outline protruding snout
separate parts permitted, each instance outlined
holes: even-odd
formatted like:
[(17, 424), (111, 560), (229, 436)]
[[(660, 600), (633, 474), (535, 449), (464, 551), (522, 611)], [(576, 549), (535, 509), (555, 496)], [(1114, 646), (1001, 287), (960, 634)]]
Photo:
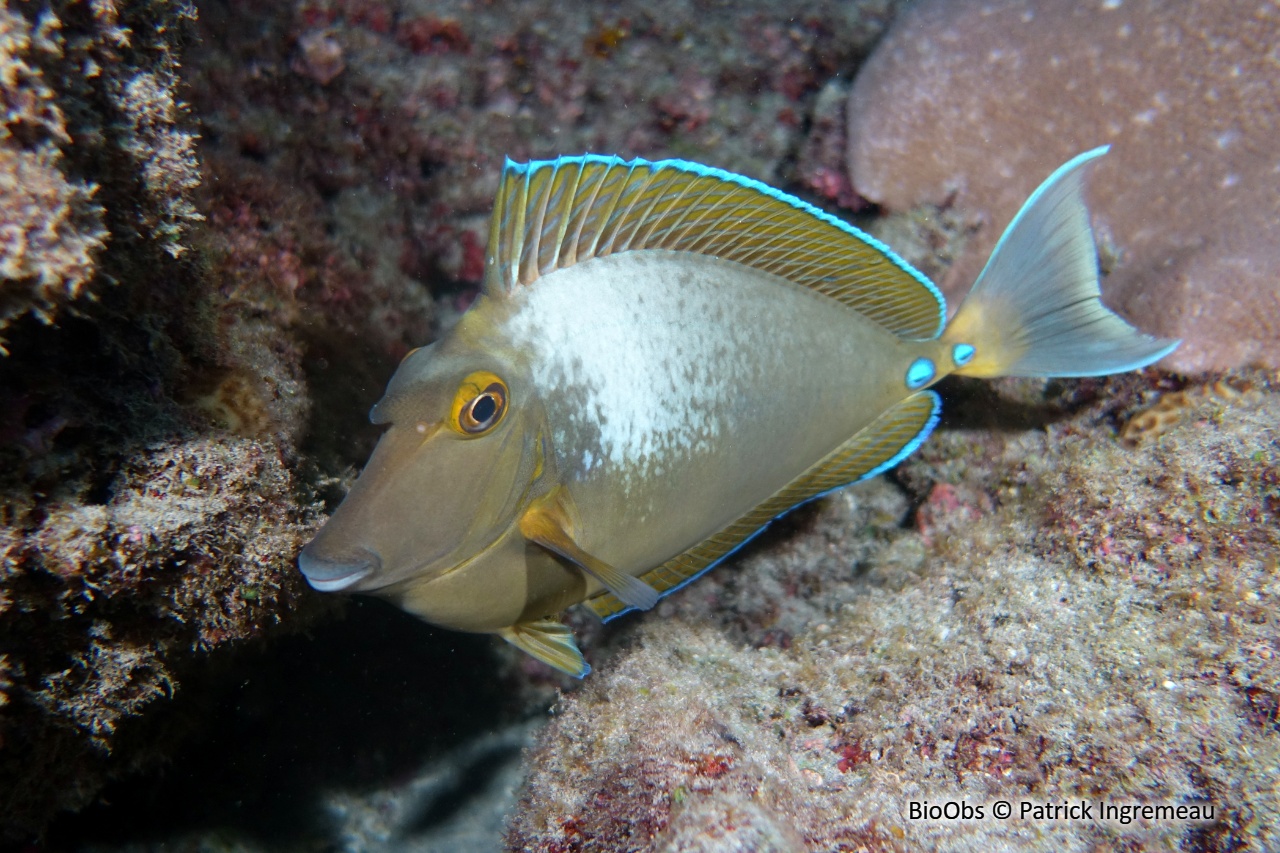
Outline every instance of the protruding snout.
[(308, 582), (314, 589), (325, 592), (339, 591), (353, 587), (363, 579), (375, 573), (380, 568), (381, 560), (377, 554), (359, 546), (349, 553), (337, 554), (322, 554), (317, 546), (322, 540), (316, 538), (299, 553), (298, 565)]
[[(395, 599), (404, 594), (404, 585), (435, 584), (442, 576), (475, 559), (511, 529), (538, 463), (537, 431), (524, 427), (523, 410), (514, 409), (498, 420), (498, 396), (491, 391), (484, 409), (467, 408), (481, 413), (475, 423), (494, 421), (492, 427), (471, 433), (452, 411), (454, 397), (471, 392), (474, 373), (450, 359), (434, 358), (421, 365), (416, 353), (396, 373), (387, 396), (377, 407), (378, 419), (389, 424), (365, 467), (340, 505), (300, 554), (297, 565), (316, 590), (372, 593)], [(404, 379), (401, 372), (419, 373), (428, 368), (441, 375)], [(518, 386), (496, 378), (503, 390), (502, 403), (509, 406), (508, 390)]]

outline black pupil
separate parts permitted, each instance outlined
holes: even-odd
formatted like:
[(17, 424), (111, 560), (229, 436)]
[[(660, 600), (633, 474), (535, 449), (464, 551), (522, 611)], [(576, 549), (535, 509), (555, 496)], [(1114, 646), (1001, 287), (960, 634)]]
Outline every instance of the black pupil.
[(471, 415), (474, 421), (478, 424), (485, 424), (493, 418), (497, 411), (498, 403), (493, 394), (486, 393), (476, 399), (471, 410)]

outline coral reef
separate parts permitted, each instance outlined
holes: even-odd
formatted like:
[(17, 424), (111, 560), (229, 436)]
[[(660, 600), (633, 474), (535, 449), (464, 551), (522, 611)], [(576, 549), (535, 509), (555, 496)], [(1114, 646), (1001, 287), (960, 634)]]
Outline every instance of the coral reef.
[[(0, 362), (0, 713), (0, 842), (38, 832), (58, 809), (83, 806), (108, 776), (157, 760), (183, 724), (175, 718), (140, 729), (141, 718), (175, 693), (192, 662), (233, 640), (263, 636), (300, 605), (292, 558), (318, 513), (296, 481), (296, 445), (306, 413), (297, 343), (278, 333), (283, 324), (244, 309), (255, 289), (242, 285), (238, 301), (218, 290), (207, 252), (190, 251), (206, 241), (196, 205), (200, 168), (194, 153), (195, 132), (179, 97), (177, 49), (195, 14), (187, 4), (141, 2), (127, 5), (104, 1), (9, 5), (0, 11), (0, 66), (6, 102), (0, 141), (0, 214), (4, 232), (0, 320), (7, 349)], [(232, 393), (225, 377), (241, 377)]]
[(43, 843), (46, 849), (132, 850), (171, 849), (430, 851), (482, 851), (499, 849), (504, 817), (524, 776), (520, 754), (545, 716), (547, 697), (523, 689), (527, 681), (512, 665), (493, 665), (508, 654), (484, 637), (440, 632), (374, 599), (353, 599), (342, 618), (313, 623), (309, 630), (211, 657), (205, 673), (186, 672), (168, 711), (199, 723), (198, 734), (173, 748), (163, 771), (110, 784), (93, 806), (55, 821)]
[[(653, 158), (696, 155), (753, 176), (773, 180), (785, 171), (817, 90), (830, 76), (863, 56), (886, 23), (892, 3), (815, 0), (782, 12), (766, 4), (702, 4), (673, 0), (659, 9), (575, 14), (550, 11), (540, 5), (306, 0), (288, 11), (240, 1), (202, 11), (202, 43), (191, 50), (193, 98), (208, 136), (203, 150), (214, 170), (234, 178), (250, 170), (253, 184), (269, 186), (276, 205), (305, 201), (308, 216), (320, 216), (332, 233), (327, 241), (307, 240), (312, 247), (354, 246), (362, 268), (333, 281), (301, 282), (302, 288), (322, 287), (327, 311), (343, 310), (342, 301), (373, 288), (373, 301), (395, 323), (387, 298), (410, 299), (423, 280), (474, 288), (482, 272), (487, 216), (504, 158), (550, 157), (587, 151)], [(303, 265), (322, 277), (323, 257)], [(287, 219), (271, 218), (272, 227), (288, 231)]]
[(60, 23), (49, 14), (32, 23), (5, 8), (0, 10), (0, 85), (4, 94), (4, 114), (0, 121), (0, 208), (3, 212), (3, 226), (0, 230), (0, 333), (16, 317), (31, 312), (49, 322), (60, 304), (83, 295), (94, 274), (94, 256), (103, 246), (107, 232), (103, 224), (103, 209), (92, 200), (96, 187), (74, 179), (63, 170), (60, 146), (71, 143), (64, 114), (38, 66), (27, 59), (33, 51), (58, 56), (63, 50), (57, 39)]
[[(502, 160), (591, 151), (693, 158), (788, 186), (821, 203), (861, 211), (866, 196), (897, 206), (844, 174), (845, 123), (860, 121), (841, 76), (858, 65), (898, 4), (815, 0), (792, 6), (679, 1), (570, 14), (546, 4), (348, 0), (205, 4), (197, 21), (186, 4), (64, 1), (0, 9), (2, 247), (0, 394), (0, 799), (5, 838), (33, 838), (56, 811), (93, 802), (105, 781), (172, 757), (166, 775), (116, 783), (78, 822), (63, 821), (54, 845), (410, 848), (478, 839), (458, 810), (475, 807), (490, 833), (527, 715), (568, 683), (489, 639), (439, 634), (369, 601), (348, 606), (348, 619), (260, 650), (243, 646), (313, 622), (321, 605), (304, 591), (292, 561), (327, 502), (337, 499), (377, 433), (364, 420), (397, 359), (466, 309), (482, 273), (485, 221)], [(598, 672), (562, 701), (530, 757), (532, 777), (506, 843), (531, 850), (1035, 849), (1274, 849), (1279, 680), (1275, 623), (1278, 494), (1275, 378), (1259, 372), (1225, 379), (1237, 396), (1151, 372), (1103, 381), (952, 383), (945, 427), (898, 472), (793, 514), (742, 556), (640, 618), (603, 628), (574, 624)], [(910, 821), (906, 800), (1001, 797), (1207, 798), (1225, 811), (1211, 826)], [(875, 223), (876, 231), (938, 278), (963, 267), (991, 234), (963, 194)], [(1137, 263), (1139, 243), (1103, 210), (1115, 284)], [(1016, 165), (1015, 202), (1066, 153)], [(1121, 424), (1159, 423), (1120, 442)], [(989, 162), (945, 176), (989, 174)]]
[(1207, 398), (1216, 401), (1220, 406), (1227, 407), (1238, 401), (1241, 396), (1252, 391), (1251, 387), (1238, 388), (1226, 381), (1220, 379), (1213, 382), (1161, 394), (1155, 402), (1130, 417), (1120, 431), (1121, 440), (1135, 444), (1157, 438), (1181, 420), (1195, 415), (1199, 403)]
[(855, 79), (849, 103), (849, 166), (855, 191), (898, 212), (926, 203), (953, 207), (982, 227), (942, 285), (950, 295), (967, 288), (1005, 225), (1037, 183), (1074, 154), (1105, 143), (1114, 147), (1089, 180), (1089, 203), (1112, 268), (1103, 288), (1109, 302), (1147, 330), (1186, 341), (1165, 363), (1186, 372), (1259, 363), (1280, 364), (1280, 300), (1274, 283), (1280, 271), (1280, 199), (1275, 190), (1275, 163), (1280, 154), (1275, 44), (1280, 37), (1280, 7), (1270, 0), (1205, 2), (1183, 9), (1150, 0), (1074, 2), (1070, 0), (933, 0), (912, 5), (900, 17)]
[[(0, 66), (6, 98), (0, 126), (0, 274), (0, 505), (0, 838), (30, 839), (57, 811), (89, 803), (106, 780), (156, 763), (211, 711), (184, 700), (241, 644), (309, 623), (321, 605), (304, 591), (292, 560), (328, 500), (337, 499), (377, 434), (364, 418), (398, 358), (466, 309), (481, 276), (487, 214), (502, 159), (592, 150), (649, 156), (689, 156), (773, 181), (787, 176), (821, 84), (865, 55), (891, 15), (894, 0), (813, 0), (794, 8), (672, 0), (663, 7), (570, 14), (543, 5), (309, 0), (277, 6), (239, 2), (193, 5), (145, 0), (57, 0), (0, 9)], [(560, 682), (474, 642), (470, 660), (503, 661), (512, 694), (535, 704)], [(801, 183), (829, 199), (833, 142), (820, 149), (827, 171)]]
[[(1004, 381), (994, 388), (954, 382), (943, 428), (895, 476), (849, 489), (804, 512), (738, 562), (718, 569), (638, 622), (630, 649), (564, 700), (530, 759), (532, 777), (507, 837), (510, 850), (1079, 850), (1270, 850), (1280, 844), (1273, 777), (1280, 760), (1280, 669), (1274, 613), (1280, 591), (1280, 450), (1274, 431), (1280, 408), (1275, 376), (1254, 373), (1255, 392), (1229, 399), (1193, 394), (1194, 417), (1182, 418), (1157, 439), (1132, 448), (1114, 437), (1114, 426), (1148, 404), (1149, 379), (1142, 375), (1073, 382)], [(1207, 801), (1219, 809), (1210, 824), (1018, 819), (1018, 803), (1082, 799), (1150, 802)], [(909, 802), (986, 804), (985, 819), (912, 819)], [(1015, 817), (995, 820), (988, 809), (999, 798), (1014, 803)], [(995, 420), (1041, 429), (992, 430)]]
[[(277, 447), (250, 439), (224, 439), (163, 442), (131, 457), (116, 476), (109, 502), (96, 505), (75, 489), (53, 491), (35, 505), (20, 508), (16, 520), (35, 526), (24, 536), (5, 543), (5, 596), (0, 608), (9, 663), (22, 667), (11, 679), (17, 701), (4, 721), (5, 810), (11, 821), (49, 808), (47, 785), (71, 794), (61, 805), (80, 805), (93, 790), (93, 756), (109, 753), (124, 722), (175, 689), (175, 667), (189, 648), (211, 649), (235, 638), (258, 635), (295, 607), (299, 589), (288, 573), (290, 554), (310, 526), (291, 496), (292, 481)], [(86, 751), (72, 763), (60, 752)]]

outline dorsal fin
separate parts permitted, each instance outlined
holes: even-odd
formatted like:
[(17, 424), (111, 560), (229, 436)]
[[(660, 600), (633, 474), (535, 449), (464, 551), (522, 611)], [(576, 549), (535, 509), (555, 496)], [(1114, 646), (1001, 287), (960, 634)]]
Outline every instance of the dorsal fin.
[[(941, 399), (932, 391), (924, 391), (906, 398), (888, 410), (777, 493), (734, 522), (697, 545), (640, 576), (640, 580), (663, 596), (683, 587), (719, 563), (767, 527), (772, 520), (802, 504), (847, 485), (876, 475), (891, 468), (915, 450), (931, 432), (938, 419)], [(610, 593), (601, 591), (584, 602), (602, 619), (608, 621), (632, 608)]]
[(694, 252), (740, 263), (815, 290), (853, 308), (901, 337), (915, 339), (937, 338), (945, 318), (945, 304), (937, 288), (875, 238), (801, 200), (746, 177), (681, 160), (645, 161), (585, 155), (525, 163), (506, 162), (495, 203), (488, 248), (485, 290), (492, 295), (502, 295), (560, 268), (618, 252), (652, 249)]

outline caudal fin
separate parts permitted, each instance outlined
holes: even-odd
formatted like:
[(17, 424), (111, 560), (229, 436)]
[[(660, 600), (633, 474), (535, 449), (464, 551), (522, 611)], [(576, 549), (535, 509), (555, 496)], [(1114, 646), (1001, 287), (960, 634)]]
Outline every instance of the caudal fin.
[(1005, 231), (973, 287), (941, 338), (952, 345), (957, 364), (956, 373), (972, 376), (1091, 376), (1134, 370), (1155, 362), (1177, 348), (1179, 341), (1145, 336), (1109, 310), (1100, 302), (1096, 250), (1081, 189), (1086, 167), (1109, 149), (1102, 147), (1083, 153), (1059, 168), (1033, 193)]

